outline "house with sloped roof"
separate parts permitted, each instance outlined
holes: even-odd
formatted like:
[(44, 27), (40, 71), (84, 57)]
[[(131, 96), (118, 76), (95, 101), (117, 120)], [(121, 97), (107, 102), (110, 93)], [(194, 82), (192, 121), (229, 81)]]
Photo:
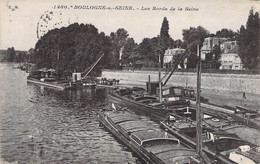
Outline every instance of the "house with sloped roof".
[(229, 42), (225, 42), (223, 45), (223, 53), (222, 53), (220, 58), (219, 61), (221, 64), (220, 69), (240, 70), (244, 69), (241, 58), (239, 57), (238, 52), (238, 48), (239, 48), (236, 41), (231, 41)]
[[(204, 39), (203, 46), (202, 45), (200, 52), (201, 50), (201, 58), (206, 58), (206, 55), (210, 53), (213, 50), (214, 46), (222, 45), (224, 43), (228, 41), (228, 39), (226, 38), (212, 37), (208, 37)], [(221, 47), (221, 51), (223, 46), (219, 46)]]

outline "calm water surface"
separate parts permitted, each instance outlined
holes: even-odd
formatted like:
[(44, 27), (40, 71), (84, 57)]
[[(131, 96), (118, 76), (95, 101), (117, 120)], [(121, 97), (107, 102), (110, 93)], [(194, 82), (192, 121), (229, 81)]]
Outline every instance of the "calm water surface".
[(1, 143), (0, 148), (1, 156), (0, 163), (44, 163), (74, 163), (78, 164), (85, 163), (136, 163), (137, 158), (132, 155), (133, 154), (115, 140), (112, 135), (102, 128), (97, 120), (97, 112), (107, 105), (106, 94), (104, 89), (91, 90), (65, 91), (60, 91), (28, 83), (27, 83), (26, 78), (28, 74), (18, 69), (13, 69), (14, 64), (0, 63), (0, 133)]

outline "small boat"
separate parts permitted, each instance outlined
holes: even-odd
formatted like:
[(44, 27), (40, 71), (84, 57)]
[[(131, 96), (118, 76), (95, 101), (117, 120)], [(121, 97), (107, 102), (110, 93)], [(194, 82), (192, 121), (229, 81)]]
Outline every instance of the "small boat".
[(189, 163), (199, 163), (199, 161), (196, 157), (196, 152), (186, 145), (181, 142), (177, 138), (163, 130), (155, 122), (150, 120), (146, 117), (142, 116), (142, 117), (132, 113), (126, 110), (112, 110), (110, 111), (104, 111), (100, 113), (98, 119), (102, 125), (125, 145), (129, 148), (143, 161), (147, 163), (161, 164), (162, 163), (176, 163), (180, 164)]

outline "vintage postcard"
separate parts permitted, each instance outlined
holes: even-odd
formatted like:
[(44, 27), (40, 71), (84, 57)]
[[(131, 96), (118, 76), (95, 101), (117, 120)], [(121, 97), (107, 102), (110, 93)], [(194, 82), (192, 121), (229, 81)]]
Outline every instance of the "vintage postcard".
[(140, 0), (77, 0), (73, 1), (59, 0), (0, 0), (0, 158), (0, 163), (6, 164), (13, 163), (68, 163), (72, 164), (95, 163), (176, 163), (224, 163), (253, 164), (260, 163), (260, 36), (260, 0)]

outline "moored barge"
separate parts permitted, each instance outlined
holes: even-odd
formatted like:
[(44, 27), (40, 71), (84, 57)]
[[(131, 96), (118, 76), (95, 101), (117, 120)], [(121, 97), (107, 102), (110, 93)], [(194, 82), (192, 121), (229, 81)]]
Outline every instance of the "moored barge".
[(157, 117), (159, 119), (164, 119), (168, 112), (170, 112), (178, 108), (189, 106), (189, 101), (186, 100), (181, 92), (181, 88), (177, 87), (170, 87), (166, 89), (162, 92), (167, 94), (161, 98), (164, 100), (160, 102), (156, 89), (158, 88), (151, 86), (152, 87), (148, 87), (147, 92), (142, 88), (137, 87), (129, 88), (119, 88), (111, 90), (108, 94), (108, 97), (111, 103), (113, 103), (117, 104), (122, 107), (127, 107), (136, 112), (148, 115), (153, 117), (153, 118)]
[(158, 164), (165, 163), (176, 163), (180, 164), (189, 163), (199, 163), (196, 157), (196, 152), (183, 143), (180, 142), (177, 138), (170, 134), (160, 128), (158, 124), (150, 120), (146, 117), (133, 114), (128, 111), (106, 111), (99, 114), (99, 120), (102, 125), (106, 128), (117, 138), (124, 144), (129, 148), (142, 160), (147, 163), (154, 163)]
[[(257, 129), (250, 128), (244, 125), (241, 125), (238, 123), (233, 122), (233, 120), (228, 120), (221, 118), (213, 117), (215, 116), (204, 115), (203, 124), (202, 138), (203, 146), (203, 150), (211, 159), (215, 159), (219, 163), (238, 163), (242, 164), (246, 163), (255, 164), (260, 162), (260, 144), (258, 137), (260, 133)], [(161, 127), (168, 130), (168, 132), (172, 134), (182, 141), (188, 144), (192, 147), (196, 148), (196, 122), (188, 117), (170, 114), (167, 121), (161, 121)]]
[[(110, 102), (120, 105), (122, 107), (126, 107), (137, 112), (158, 118), (158, 120), (162, 120), (170, 113), (179, 112), (183, 109), (183, 114), (188, 106), (190, 108), (191, 116), (194, 120), (196, 117), (195, 115), (196, 111), (195, 106), (196, 104), (194, 94), (188, 94), (194, 90), (177, 87), (169, 87), (168, 90), (164, 90), (162, 91), (169, 94), (163, 97), (163, 102), (159, 102), (158, 96), (149, 93), (149, 91), (145, 91), (144, 89), (136, 87), (131, 88), (123, 88), (111, 89), (108, 95)], [(259, 122), (260, 116), (258, 112), (253, 110), (247, 109), (243, 107), (237, 106), (233, 108), (225, 106), (220, 106), (209, 103), (207, 99), (201, 97), (202, 100), (201, 107), (204, 113), (208, 115), (224, 118), (227, 120), (231, 119), (250, 128), (252, 128), (260, 130)]]

